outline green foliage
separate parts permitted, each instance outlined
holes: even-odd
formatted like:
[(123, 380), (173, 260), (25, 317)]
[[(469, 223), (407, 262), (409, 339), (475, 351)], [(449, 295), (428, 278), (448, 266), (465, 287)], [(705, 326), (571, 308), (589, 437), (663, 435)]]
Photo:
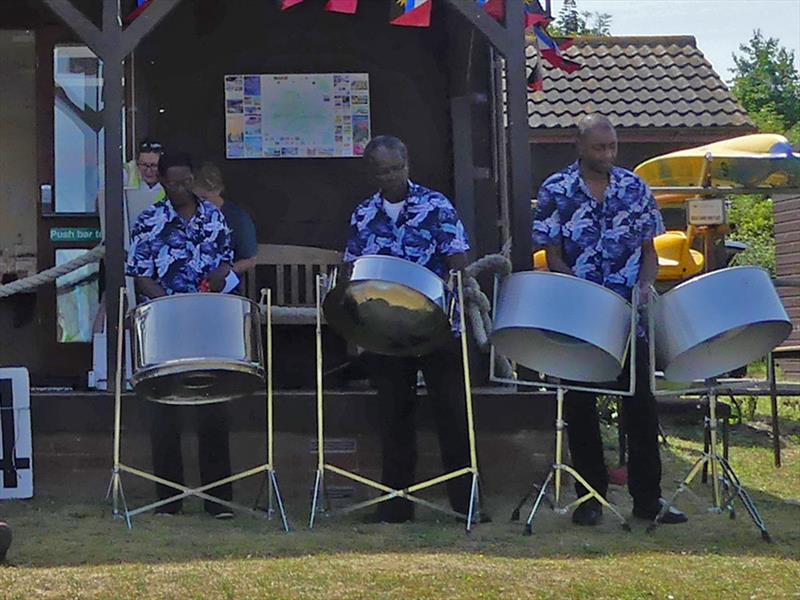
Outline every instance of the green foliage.
[(608, 13), (585, 11), (578, 11), (577, 0), (565, 0), (554, 24), (548, 29), (551, 35), (566, 37), (575, 36), (611, 36), (611, 27), (612, 15)]
[(756, 29), (748, 43), (739, 45), (740, 54), (733, 53), (734, 64), (732, 86), (731, 90), (762, 131), (776, 133), (783, 133), (794, 128), (800, 121), (800, 74), (794, 65), (794, 52), (782, 47), (777, 38), (764, 38), (760, 30)]
[(761, 266), (773, 274), (775, 273), (775, 257), (774, 214), (772, 200), (760, 195), (735, 195), (730, 197), (729, 220), (734, 229), (730, 238), (748, 244), (748, 249), (736, 256), (733, 263), (737, 265), (756, 265)]

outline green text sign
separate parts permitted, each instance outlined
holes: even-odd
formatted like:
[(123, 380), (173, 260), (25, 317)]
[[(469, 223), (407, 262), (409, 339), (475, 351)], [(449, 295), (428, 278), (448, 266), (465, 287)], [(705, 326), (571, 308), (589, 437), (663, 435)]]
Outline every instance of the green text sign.
[(84, 227), (55, 227), (50, 229), (50, 242), (98, 242), (102, 240), (102, 234), (100, 228)]

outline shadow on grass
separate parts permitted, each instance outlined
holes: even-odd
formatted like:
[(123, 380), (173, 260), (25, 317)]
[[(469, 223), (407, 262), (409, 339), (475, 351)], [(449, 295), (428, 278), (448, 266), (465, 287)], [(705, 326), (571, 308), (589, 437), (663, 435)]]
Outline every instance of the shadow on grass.
[[(691, 516), (689, 525), (662, 526), (655, 533), (646, 533), (647, 522), (631, 519), (632, 532), (625, 532), (607, 511), (603, 524), (590, 529), (573, 526), (568, 515), (559, 515), (544, 507), (536, 517), (533, 535), (524, 537), (522, 523), (509, 523), (509, 514), (529, 482), (515, 481), (500, 493), (488, 489), (487, 505), (495, 521), (477, 526), (469, 536), (451, 517), (444, 517), (421, 508), (416, 522), (403, 525), (361, 524), (363, 512), (342, 518), (320, 518), (314, 532), (306, 529), (308, 502), (291, 498), (287, 504), (294, 530), (287, 535), (280, 530), (280, 523), (243, 515), (224, 523), (203, 515), (199, 501), (186, 502), (187, 514), (169, 518), (144, 515), (135, 519), (133, 530), (128, 531), (122, 522), (113, 520), (108, 506), (41, 496), (31, 501), (0, 505), (0, 515), (14, 525), (15, 542), (9, 557), (12, 566), (41, 567), (137, 563), (152, 564), (215, 560), (312, 556), (324, 557), (343, 553), (380, 554), (384, 553), (477, 554), (509, 558), (545, 558), (623, 556), (644, 552), (675, 554), (714, 554), (723, 556), (796, 558), (800, 553), (800, 507), (785, 500), (800, 497), (800, 446), (789, 447), (792, 463), (777, 471), (771, 465), (771, 439), (763, 432), (738, 429), (731, 433), (731, 462), (748, 488), (776, 543), (764, 543), (738, 500), (736, 520), (730, 520), (727, 514), (709, 514), (710, 486), (695, 480), (692, 494), (682, 494), (677, 504)], [(664, 459), (663, 493), (669, 497), (702, 449), (702, 433), (696, 428), (667, 426), (671, 445), (661, 451)], [(626, 516), (631, 513), (627, 490), (612, 486), (608, 496)], [(150, 501), (147, 497), (131, 498), (136, 505)], [(569, 479), (564, 488), (571, 499), (572, 483)], [(531, 482), (541, 480), (541, 474), (531, 474)], [(524, 521), (530, 508), (528, 503), (521, 514)]]

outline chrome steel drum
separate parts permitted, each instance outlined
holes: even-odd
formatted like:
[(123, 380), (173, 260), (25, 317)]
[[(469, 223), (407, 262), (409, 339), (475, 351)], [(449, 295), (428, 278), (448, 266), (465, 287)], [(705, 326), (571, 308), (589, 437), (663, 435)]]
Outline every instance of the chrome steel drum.
[(666, 379), (683, 382), (714, 377), (743, 366), (765, 355), (789, 336), (792, 330), (792, 324), (766, 271), (758, 267), (736, 267), (716, 271), (694, 278), (671, 289), (654, 302), (656, 368), (663, 371)]
[(521, 365), (555, 377), (581, 382), (599, 382), (614, 381), (623, 368), (630, 334), (631, 316), (631, 305), (616, 293), (597, 284), (569, 275), (539, 271), (513, 273), (502, 280), (497, 296), (491, 341), (499, 353)]
[(137, 394), (157, 402), (172, 404), (200, 404), (223, 401), (263, 390), (264, 372), (258, 307), (248, 299), (233, 295), (209, 293), (195, 293), (162, 297), (135, 307), (130, 313), (133, 345), (133, 384)]
[(339, 283), (326, 295), (323, 307), (325, 317), (329, 325), (346, 339), (369, 351), (385, 355), (416, 356), (426, 354), (447, 340), (451, 333), (447, 310), (447, 286), (444, 281), (427, 268), (403, 259), (386, 256), (371, 255), (358, 258), (353, 264), (350, 279)]

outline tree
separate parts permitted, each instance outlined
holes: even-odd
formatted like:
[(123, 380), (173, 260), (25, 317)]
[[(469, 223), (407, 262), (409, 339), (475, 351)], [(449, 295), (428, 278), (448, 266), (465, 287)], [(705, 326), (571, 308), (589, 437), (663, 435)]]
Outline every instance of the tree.
[(550, 32), (555, 35), (567, 37), (572, 36), (609, 36), (612, 17), (609, 13), (578, 11), (577, 0), (564, 0), (554, 26), (550, 28)]
[(759, 265), (774, 274), (776, 266), (775, 257), (774, 220), (773, 204), (770, 198), (760, 195), (734, 195), (730, 197), (729, 221), (734, 228), (731, 239), (746, 243), (749, 248), (734, 258), (733, 265)]
[(800, 136), (800, 92), (800, 74), (794, 65), (794, 52), (782, 47), (777, 38), (764, 38), (760, 30), (756, 29), (748, 43), (739, 45), (739, 55), (733, 54), (735, 67), (732, 71), (734, 75), (731, 90), (762, 131), (776, 133), (789, 133), (793, 136)]

